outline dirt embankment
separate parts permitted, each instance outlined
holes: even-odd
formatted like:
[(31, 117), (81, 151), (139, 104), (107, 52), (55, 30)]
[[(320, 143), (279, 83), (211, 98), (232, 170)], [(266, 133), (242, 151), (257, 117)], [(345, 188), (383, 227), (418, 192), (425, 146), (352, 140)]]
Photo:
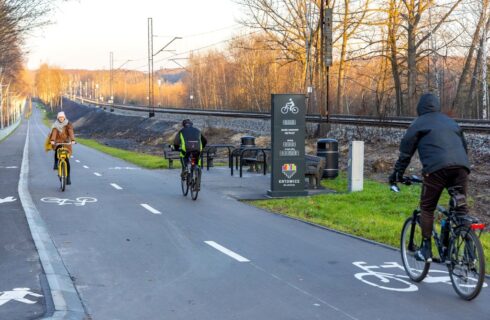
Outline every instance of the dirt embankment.
[[(181, 128), (180, 122), (168, 121), (161, 119), (115, 115), (105, 111), (72, 103), (66, 104), (64, 110), (74, 125), (76, 134), (82, 137), (95, 139), (104, 144), (110, 146), (152, 154), (161, 155), (164, 143), (172, 143), (174, 134)], [(470, 160), (472, 164), (472, 174), (470, 175), (469, 194), (474, 200), (472, 213), (490, 224), (490, 154), (473, 150), (470, 155)], [(382, 138), (375, 141), (365, 141), (365, 176), (379, 181), (386, 182), (389, 175), (398, 156), (398, 145), (385, 142)], [(207, 127), (201, 128), (210, 143), (224, 143), (238, 145), (241, 137), (249, 134), (228, 129)], [(344, 170), (347, 166), (348, 152), (348, 141), (339, 141), (340, 159), (339, 167)], [(406, 173), (420, 174), (421, 165), (416, 155)], [(270, 136), (260, 136), (256, 138), (256, 143), (261, 146), (270, 146)], [(309, 139), (307, 142), (306, 151), (313, 154), (316, 152), (316, 139)]]

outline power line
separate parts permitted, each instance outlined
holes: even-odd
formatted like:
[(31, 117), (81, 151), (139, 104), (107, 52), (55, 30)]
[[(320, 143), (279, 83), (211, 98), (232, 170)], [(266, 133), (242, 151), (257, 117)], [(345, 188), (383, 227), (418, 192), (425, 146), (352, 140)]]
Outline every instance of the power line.
[[(184, 38), (191, 38), (204, 35), (210, 34), (225, 30), (232, 29), (237, 29), (244, 28), (244, 26), (237, 24), (235, 24), (230, 26), (224, 27), (217, 29), (194, 34), (183, 35)], [(155, 35), (154, 36), (154, 37), (165, 38), (169, 38), (173, 36)]]

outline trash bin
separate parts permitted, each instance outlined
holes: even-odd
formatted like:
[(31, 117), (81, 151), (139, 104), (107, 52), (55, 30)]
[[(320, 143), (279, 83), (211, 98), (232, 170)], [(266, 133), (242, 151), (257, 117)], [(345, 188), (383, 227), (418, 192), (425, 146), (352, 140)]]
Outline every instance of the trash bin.
[(338, 145), (338, 141), (334, 139), (330, 139), (326, 138), (327, 139), (319, 139), (317, 142), (317, 156), (325, 158), (326, 162), (325, 168), (323, 174), (323, 178), (328, 178), (333, 179), (337, 177), (339, 173), (338, 166), (339, 158)]
[(241, 138), (241, 148), (254, 147), (255, 147), (255, 137), (251, 136), (244, 136), (242, 137)]

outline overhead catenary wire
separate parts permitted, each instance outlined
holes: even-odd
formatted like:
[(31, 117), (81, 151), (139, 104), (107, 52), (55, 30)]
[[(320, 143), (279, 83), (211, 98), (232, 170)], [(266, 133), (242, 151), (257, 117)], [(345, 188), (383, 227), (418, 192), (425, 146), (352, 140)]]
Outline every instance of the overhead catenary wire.
[[(260, 32), (260, 30), (256, 30), (258, 31), (253, 31), (242, 35), (238, 35), (233, 37), (229, 39), (222, 40), (211, 44), (181, 52), (175, 54), (165, 58), (160, 59), (155, 61), (155, 63), (160, 63), (164, 61), (169, 61), (173, 59), (178, 59), (182, 58), (183, 55), (185, 55), (211, 48), (222, 44), (230, 42), (236, 39), (247, 37)], [(145, 71), (142, 69), (147, 68), (147, 64), (136, 67), (132, 70), (139, 71)]]

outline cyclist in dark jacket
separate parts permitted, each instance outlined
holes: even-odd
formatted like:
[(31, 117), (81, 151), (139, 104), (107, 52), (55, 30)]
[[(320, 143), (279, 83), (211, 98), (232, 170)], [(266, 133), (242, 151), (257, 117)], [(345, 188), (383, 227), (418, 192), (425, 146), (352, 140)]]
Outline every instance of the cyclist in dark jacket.
[[(403, 179), (403, 175), (415, 151), (417, 150), (423, 166), (423, 173), (424, 179), (420, 203), (422, 234), (424, 238), (422, 248), (416, 252), (415, 257), (422, 261), (431, 261), (432, 257), (431, 246), (431, 238), (434, 216), (434, 212), (442, 192), (446, 187), (461, 186), (460, 192), (466, 196), (467, 183), (470, 166), (467, 153), (467, 145), (462, 130), (454, 120), (440, 112), (440, 106), (439, 99), (434, 94), (424, 94), (420, 99), (417, 109), (418, 116), (410, 126), (401, 142), (399, 158), (395, 165), (394, 172), (389, 178), (390, 183), (399, 182)], [(461, 209), (466, 212), (466, 207)]]
[(189, 118), (182, 121), (183, 128), (176, 134), (174, 141), (174, 146), (175, 150), (181, 150), (181, 161), (183, 171), (187, 164), (190, 156), (193, 152), (197, 158), (200, 165), (200, 154), (207, 143), (207, 139), (201, 134), (200, 130), (194, 127), (192, 122)]

